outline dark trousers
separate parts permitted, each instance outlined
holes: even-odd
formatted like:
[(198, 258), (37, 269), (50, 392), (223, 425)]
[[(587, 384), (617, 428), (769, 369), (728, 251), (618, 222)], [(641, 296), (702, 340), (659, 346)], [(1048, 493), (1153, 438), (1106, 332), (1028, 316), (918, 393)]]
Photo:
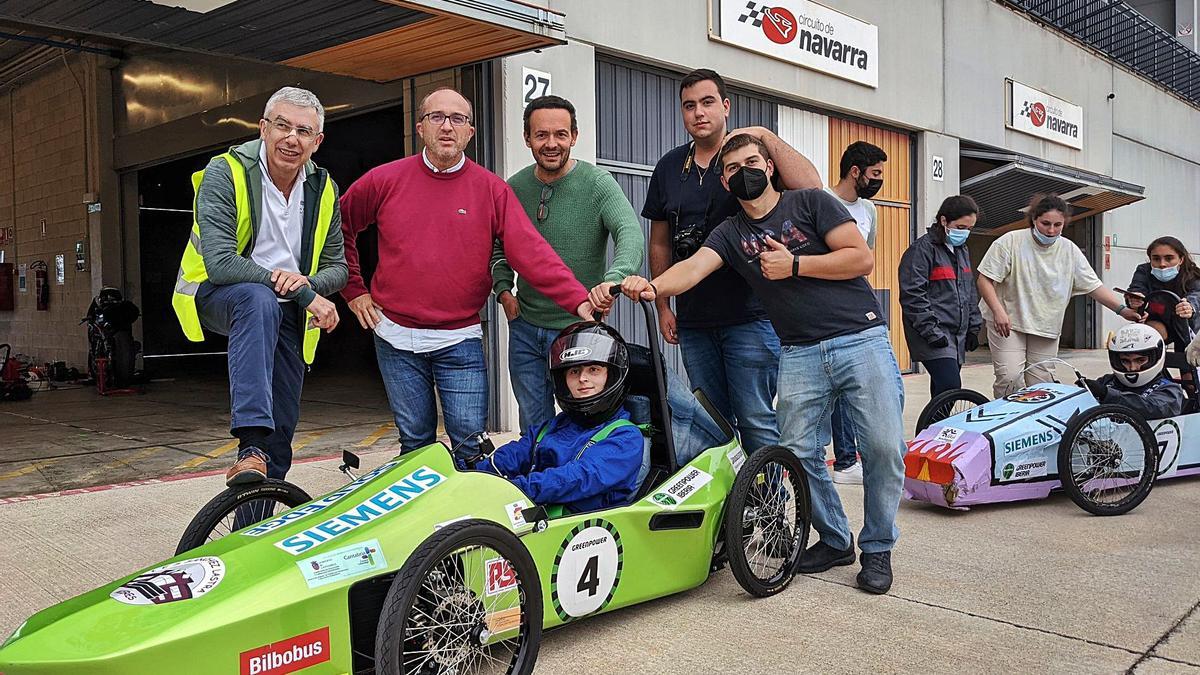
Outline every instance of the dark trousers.
[(943, 392), (953, 389), (961, 388), (960, 364), (956, 358), (940, 358), (920, 362), (930, 375), (930, 392), (931, 398)]
[(302, 312), (294, 302), (279, 303), (271, 287), (255, 283), (241, 283), (219, 286), (207, 282), (202, 284), (197, 296), (197, 307), (203, 328), (228, 336), (228, 366), (231, 408), (231, 430), (252, 426), (272, 429), (262, 450), (268, 455), (268, 478), (284, 478), (292, 463), (292, 441), (298, 421), (305, 366), (301, 353), (302, 337)]

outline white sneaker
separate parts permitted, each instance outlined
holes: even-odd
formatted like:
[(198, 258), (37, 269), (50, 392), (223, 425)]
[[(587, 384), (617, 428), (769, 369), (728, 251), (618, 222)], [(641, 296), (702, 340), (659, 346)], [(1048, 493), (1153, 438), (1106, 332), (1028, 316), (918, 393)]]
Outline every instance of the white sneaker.
[(839, 484), (846, 484), (861, 485), (863, 482), (863, 475), (861, 462), (857, 462), (853, 465), (845, 470), (834, 470), (833, 475), (833, 482)]

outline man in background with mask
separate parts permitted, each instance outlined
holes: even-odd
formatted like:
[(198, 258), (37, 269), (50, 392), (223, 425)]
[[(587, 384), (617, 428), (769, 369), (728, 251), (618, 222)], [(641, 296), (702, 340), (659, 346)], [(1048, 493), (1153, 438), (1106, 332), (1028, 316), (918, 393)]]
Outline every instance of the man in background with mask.
[[(870, 198), (876, 195), (883, 186), (883, 166), (887, 159), (886, 153), (880, 148), (864, 141), (857, 141), (847, 147), (840, 160), (840, 181), (826, 190), (838, 199), (852, 216), (869, 248), (873, 251), (877, 229), (877, 210)], [(856, 433), (839, 398), (833, 405), (831, 427), (833, 447), (835, 456), (833, 478), (834, 482), (844, 484), (863, 484), (862, 468), (857, 459)]]
[(724, 266), (741, 275), (761, 301), (783, 345), (778, 376), (778, 416), (781, 444), (795, 452), (804, 464), (810, 485), (813, 525), (821, 537), (800, 559), (799, 571), (808, 575), (855, 562), (855, 547), (845, 512), (825, 464), (824, 438), (828, 438), (829, 402), (840, 396), (857, 431), (865, 465), (865, 521), (860, 536), (862, 569), (857, 578), (859, 588), (871, 593), (886, 593), (892, 584), (891, 551), (899, 534), (895, 519), (903, 487), (903, 391), (898, 367), (879, 305), (865, 276), (873, 270), (874, 258), (849, 212), (824, 190), (775, 191), (770, 182), (775, 170), (766, 145), (756, 137), (741, 133), (730, 138), (713, 162), (722, 172), (722, 181), (737, 198), (742, 211), (717, 226), (697, 253), (651, 281), (629, 276), (621, 286), (628, 297), (655, 300), (681, 294)]

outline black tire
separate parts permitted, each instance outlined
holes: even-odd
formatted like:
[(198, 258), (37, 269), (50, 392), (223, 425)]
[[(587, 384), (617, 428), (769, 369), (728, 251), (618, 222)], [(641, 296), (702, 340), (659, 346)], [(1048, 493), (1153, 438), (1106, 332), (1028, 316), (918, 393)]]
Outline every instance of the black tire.
[[(540, 579), (534, 562), (527, 549), (512, 532), (492, 522), (480, 520), (465, 520), (443, 527), (428, 538), (414, 551), (396, 576), (385, 599), (376, 633), (376, 675), (413, 675), (426, 672), (453, 672), (463, 675), (478, 672), (499, 672), (526, 675), (533, 671), (540, 645), (543, 611)], [(465, 580), (453, 593), (428, 593), (428, 584), (435, 585), (446, 580), (445, 571), (461, 571), (462, 559), (453, 557), (472, 546), (489, 549), (508, 561), (516, 579), (517, 605), (497, 613), (495, 604), (487, 608)], [(471, 649), (478, 639), (487, 639), (489, 616), (510, 612), (519, 608), (517, 635), (518, 641), (506, 666), (503, 660), (485, 655), (476, 665), (492, 667), (489, 671), (459, 668), (464, 662), (431, 664), (432, 655), (420, 656), (404, 649), (406, 642), (412, 641), (420, 646), (421, 634), (430, 639), (451, 638), (451, 645), (436, 650), (447, 658), (474, 659), (485, 652)], [(413, 624), (430, 622), (444, 616), (456, 620), (453, 625), (472, 624), (470, 628), (418, 627), (412, 632)], [(413, 612), (414, 604), (419, 601), (425, 606)], [(465, 601), (467, 606), (454, 607), (452, 603)], [(453, 613), (458, 608), (472, 614)]]
[[(1141, 415), (1123, 406), (1100, 405), (1077, 414), (1069, 421), (1060, 443), (1058, 453), (1058, 470), (1063, 489), (1075, 504), (1089, 513), (1102, 516), (1122, 515), (1132, 510), (1148, 496), (1156, 479), (1159, 458), (1155, 436)], [(1140, 441), (1140, 447), (1126, 447), (1112, 438), (1097, 438), (1096, 434), (1104, 432), (1104, 420), (1128, 426), (1131, 431), (1122, 434), (1128, 441)], [(1114, 486), (1125, 494), (1114, 501), (1102, 501), (1103, 488), (1088, 485), (1094, 480), (1115, 480), (1122, 484)]]
[(933, 424), (960, 413), (968, 409), (988, 403), (990, 399), (979, 391), (963, 388), (947, 390), (937, 395), (922, 409), (917, 422), (915, 432), (918, 435)]
[(124, 331), (117, 331), (113, 337), (113, 346), (110, 364), (112, 375), (111, 388), (121, 388), (129, 386), (133, 379), (136, 352), (132, 335)]
[(231, 487), (216, 496), (201, 509), (188, 525), (176, 549), (178, 555), (220, 538), (232, 532), (311, 501), (311, 497), (300, 487), (282, 480), (268, 479), (262, 482)]
[[(730, 569), (738, 583), (746, 592), (758, 597), (771, 596), (785, 589), (793, 578), (801, 555), (806, 548), (811, 521), (811, 508), (807, 475), (801, 462), (789, 449), (779, 446), (767, 446), (752, 453), (738, 473), (726, 502), (723, 526), (725, 550)], [(762, 555), (768, 560), (779, 560), (778, 565), (757, 564), (757, 556)]]

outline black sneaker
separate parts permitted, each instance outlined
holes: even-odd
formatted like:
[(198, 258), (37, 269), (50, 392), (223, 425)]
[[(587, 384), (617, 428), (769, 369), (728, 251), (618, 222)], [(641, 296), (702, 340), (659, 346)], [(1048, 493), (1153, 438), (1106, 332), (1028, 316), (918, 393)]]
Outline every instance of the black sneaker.
[(857, 584), (860, 589), (873, 594), (884, 594), (888, 592), (893, 582), (893, 576), (891, 568), (891, 551), (885, 551), (877, 553), (871, 553), (863, 552), (860, 558), (862, 569), (857, 576)]
[(824, 541), (820, 541), (804, 551), (799, 563), (798, 570), (801, 574), (811, 574), (823, 572), (833, 567), (853, 564), (855, 560), (855, 550), (852, 535), (848, 549), (841, 550), (828, 546)]

